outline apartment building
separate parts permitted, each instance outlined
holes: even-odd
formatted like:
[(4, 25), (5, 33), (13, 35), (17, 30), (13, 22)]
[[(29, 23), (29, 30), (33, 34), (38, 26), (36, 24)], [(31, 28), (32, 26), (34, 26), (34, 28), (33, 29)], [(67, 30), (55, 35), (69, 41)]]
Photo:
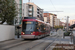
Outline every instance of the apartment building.
[(44, 22), (50, 23), (50, 13), (44, 13)]
[(51, 27), (54, 27), (54, 18), (53, 20), (54, 17), (51, 13), (50, 18), (50, 23)]
[(54, 27), (56, 22), (55, 21), (56, 17), (57, 19), (57, 15), (56, 14), (48, 13), (44, 13), (44, 21), (50, 23), (50, 26), (53, 27)]
[[(16, 17), (14, 21), (14, 25), (20, 25), (21, 24), (22, 16), (22, 9), (23, 5), (22, 7), (23, 3), (23, 0), (15, 0), (16, 4), (16, 10), (18, 11), (18, 15)], [(15, 24), (15, 22), (16, 22), (16, 23)]]
[(35, 4), (30, 2), (26, 3), (23, 3), (23, 17), (36, 17), (37, 19), (44, 20), (43, 15), (43, 9), (42, 9)]
[(55, 14), (51, 14), (50, 17), (50, 23), (51, 27), (57, 26), (54, 24), (56, 24), (55, 19), (57, 19), (57, 15)]
[(60, 24), (60, 19), (56, 18), (55, 19), (55, 26), (59, 26)]
[(52, 14), (53, 16), (53, 28), (55, 26), (57, 25), (55, 25), (57, 21), (54, 20), (57, 19), (57, 15), (56, 14)]

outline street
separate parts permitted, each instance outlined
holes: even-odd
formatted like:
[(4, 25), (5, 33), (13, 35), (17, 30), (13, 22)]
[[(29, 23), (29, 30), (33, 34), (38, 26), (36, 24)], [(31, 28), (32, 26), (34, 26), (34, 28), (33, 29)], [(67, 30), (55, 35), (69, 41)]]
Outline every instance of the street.
[(74, 20), (75, 16), (75, 10), (74, 12), (75, 6), (75, 0), (57, 0), (59, 1), (55, 0), (43, 0), (45, 1), (41, 0), (0, 0), (0, 50), (75, 50), (75, 18)]
[(62, 43), (67, 44), (69, 44), (70, 40), (70, 38), (69, 37), (64, 39), (61, 37), (61, 38), (59, 36), (53, 35), (55, 36), (48, 36), (40, 39), (36, 39), (30, 40), (31, 39), (27, 40), (24, 40), (20, 38), (21, 39), (15, 39), (2, 42), (0, 42), (0, 45), (1, 49), (0, 50), (50, 50), (51, 48), (49, 47), (54, 46), (56, 45), (54, 44), (60, 43), (60, 39), (61, 39), (61, 45)]

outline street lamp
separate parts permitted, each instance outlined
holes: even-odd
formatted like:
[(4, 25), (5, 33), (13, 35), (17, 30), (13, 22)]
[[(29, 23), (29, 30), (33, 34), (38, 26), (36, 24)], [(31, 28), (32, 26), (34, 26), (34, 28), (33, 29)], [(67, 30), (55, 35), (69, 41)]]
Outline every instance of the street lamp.
[(68, 24), (69, 16), (67, 16), (66, 25), (66, 30), (67, 32), (69, 28)]

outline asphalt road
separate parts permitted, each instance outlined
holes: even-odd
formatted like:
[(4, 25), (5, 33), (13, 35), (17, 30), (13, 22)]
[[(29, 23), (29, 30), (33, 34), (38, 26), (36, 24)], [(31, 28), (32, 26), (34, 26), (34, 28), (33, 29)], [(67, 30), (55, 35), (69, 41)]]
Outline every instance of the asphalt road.
[[(2, 42), (0, 42), (0, 50), (45, 50), (45, 48), (49, 47), (48, 49), (48, 50), (52, 50), (51, 49), (50, 47), (55, 45), (55, 44), (60, 43), (66, 43), (64, 44), (68, 43), (68, 45), (70, 41), (70, 37), (66, 38), (63, 39), (63, 38), (59, 36), (58, 38), (55, 34), (54, 36), (48, 36), (40, 39), (32, 40), (24, 40), (20, 38), (20, 39), (15, 38), (17, 39), (15, 39)], [(50, 45), (51, 43), (51, 46), (48, 45)], [(55, 41), (54, 42), (54, 40), (55, 40)], [(53, 44), (52, 44), (52, 43), (53, 43)]]
[[(38, 39), (34, 40), (26, 40), (20, 39), (16, 40), (18, 39), (14, 40), (11, 40), (3, 42), (0, 42), (0, 48), (6, 50), (28, 50), (26, 49), (30, 48), (30, 50), (44, 50), (49, 44), (53, 42), (54, 39), (55, 41), (55, 39), (57, 40), (53, 43), (59, 43), (60, 39), (58, 38), (60, 37), (56, 38), (56, 36), (47, 36), (47, 37), (39, 39), (38, 41)], [(61, 43), (62, 41), (66, 43), (70, 40), (68, 39), (62, 39), (61, 37)], [(39, 43), (41, 44), (38, 44)], [(36, 45), (37, 44), (39, 45)]]

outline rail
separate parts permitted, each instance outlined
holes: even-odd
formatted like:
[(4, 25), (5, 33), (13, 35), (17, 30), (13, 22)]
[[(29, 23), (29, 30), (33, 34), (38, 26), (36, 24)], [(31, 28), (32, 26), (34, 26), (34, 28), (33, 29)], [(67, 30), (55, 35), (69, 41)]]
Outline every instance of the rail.
[[(46, 37), (43, 41), (36, 44), (31, 47), (30, 47), (25, 50), (30, 50), (40, 44), (44, 43), (47, 39), (49, 37)], [(46, 50), (50, 47), (48, 46), (51, 46), (56, 39), (55, 39), (51, 42), (50, 43), (45, 49)]]

